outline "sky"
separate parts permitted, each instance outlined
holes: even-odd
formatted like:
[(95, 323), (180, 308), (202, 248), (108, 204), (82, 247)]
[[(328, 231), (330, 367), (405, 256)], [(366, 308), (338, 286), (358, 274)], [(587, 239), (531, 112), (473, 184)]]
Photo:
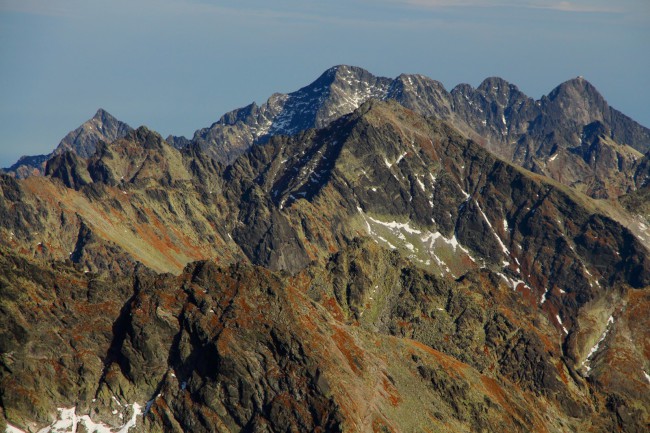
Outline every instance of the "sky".
[(564, 81), (582, 74), (601, 92), (610, 105), (650, 128), (650, 0), (568, 0), (456, 0), (235, 0), (225, 1), (187, 0), (0, 0), (0, 167), (10, 166), (22, 155), (49, 153), (66, 134), (93, 116), (100, 107), (134, 127), (145, 125), (163, 134), (192, 136), (194, 130), (211, 125), (227, 112), (255, 101), (261, 104), (274, 92), (291, 92), (312, 82), (329, 67), (340, 64), (360, 66), (376, 75), (394, 77), (402, 73), (420, 73), (442, 82), (449, 91), (460, 82), (477, 87), (486, 77), (499, 76), (518, 86), (525, 94), (538, 99)]

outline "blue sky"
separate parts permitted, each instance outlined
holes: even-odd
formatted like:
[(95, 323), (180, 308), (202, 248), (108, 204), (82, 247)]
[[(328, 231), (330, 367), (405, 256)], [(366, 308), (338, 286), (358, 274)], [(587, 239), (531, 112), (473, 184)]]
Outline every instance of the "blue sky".
[(449, 90), (463, 81), (477, 87), (487, 76), (502, 76), (536, 99), (564, 81), (581, 74), (599, 89), (611, 105), (643, 124), (650, 127), (650, 2), (646, 0), (583, 0), (563, 1), (541, 0), (332, 0), (319, 2), (311, 0), (236, 0), (215, 2), (204, 0), (0, 0), (0, 167), (12, 164), (20, 155), (50, 152), (64, 135), (92, 116), (99, 106), (135, 127), (143, 124), (162, 133), (191, 136), (196, 129), (210, 125), (224, 113), (254, 101), (262, 102), (275, 92), (290, 92), (312, 81), (327, 68), (340, 63), (360, 66), (377, 75), (394, 77), (403, 72), (423, 74), (442, 82)]

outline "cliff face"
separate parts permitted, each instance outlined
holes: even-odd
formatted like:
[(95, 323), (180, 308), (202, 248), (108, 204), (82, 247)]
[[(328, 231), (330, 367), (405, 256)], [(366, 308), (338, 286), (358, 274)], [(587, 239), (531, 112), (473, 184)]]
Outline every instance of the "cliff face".
[[(7, 319), (0, 324), (0, 401), (6, 422), (25, 430), (69, 424), (141, 431), (431, 431), (615, 431), (643, 431), (649, 422), (647, 320), (650, 267), (643, 228), (621, 225), (629, 222), (606, 205), (560, 183), (507, 162), (442, 121), (426, 118), (395, 102), (368, 101), (348, 115), (292, 136), (271, 137), (225, 166), (199, 143), (179, 149), (142, 127), (111, 143), (101, 143), (89, 159), (68, 151), (49, 159), (45, 176), (20, 180), (0, 175), (0, 276), (0, 308)], [(592, 146), (607, 145), (607, 130), (593, 125)]]

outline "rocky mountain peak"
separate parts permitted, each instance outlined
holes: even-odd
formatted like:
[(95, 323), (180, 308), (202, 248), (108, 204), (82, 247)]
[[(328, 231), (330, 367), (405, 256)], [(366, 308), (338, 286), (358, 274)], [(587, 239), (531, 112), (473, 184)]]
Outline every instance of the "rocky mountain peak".
[(516, 85), (512, 84), (500, 77), (489, 77), (482, 82), (476, 90), (476, 92), (482, 95), (488, 103), (494, 102), (506, 108), (517, 107), (523, 102), (530, 99), (524, 93), (520, 91)]
[(579, 76), (563, 82), (549, 93), (549, 99), (553, 99), (564, 94), (580, 94), (584, 96), (591, 96), (599, 98), (602, 98), (596, 87), (583, 77)]
[(403, 97), (408, 93), (424, 96), (430, 92), (448, 94), (443, 84), (440, 82), (420, 74), (400, 74), (391, 84), (385, 99), (393, 99), (398, 100)]
[(242, 108), (234, 110), (223, 115), (216, 124), (227, 125), (233, 125), (241, 121), (245, 121), (246, 117), (254, 116), (259, 110), (259, 106), (254, 102)]
[(141, 126), (136, 129), (130, 132), (124, 138), (129, 141), (133, 141), (142, 145), (146, 149), (161, 149), (163, 145), (164, 140), (160, 134), (155, 131), (151, 130), (145, 126)]
[(488, 77), (478, 86), (477, 90), (487, 93), (491, 93), (508, 91), (512, 88), (517, 88), (504, 79), (500, 77)]
[(352, 112), (364, 102), (371, 98), (383, 98), (390, 84), (390, 79), (377, 77), (362, 68), (343, 65), (339, 65), (329, 69), (315, 81), (307, 86), (295, 92), (288, 94), (284, 99), (281, 112), (271, 125), (268, 131), (268, 135), (291, 135), (311, 127), (321, 128), (342, 115)]
[[(343, 115), (350, 113), (370, 98), (384, 98), (392, 80), (375, 76), (362, 68), (344, 65), (338, 65), (327, 70), (313, 82), (289, 94), (274, 93), (264, 104), (258, 105), (254, 103), (226, 114), (220, 120), (209, 127), (196, 131), (192, 142), (209, 153), (217, 160), (229, 163), (252, 146), (256, 144), (265, 143), (271, 137), (281, 135), (292, 135), (311, 128), (321, 128)], [(175, 146), (186, 143), (181, 137), (170, 137)]]
[(313, 84), (329, 80), (332, 82), (339, 80), (345, 80), (351, 77), (356, 77), (358, 78), (365, 77), (370, 80), (374, 78), (374, 75), (365, 69), (360, 67), (348, 65), (341, 64), (332, 67), (325, 71)]
[[(565, 82), (537, 101), (527, 96), (514, 85), (499, 77), (488, 77), (477, 88), (462, 83), (449, 92), (440, 82), (419, 74), (402, 74), (394, 79), (376, 76), (361, 67), (338, 65), (325, 71), (313, 82), (289, 94), (274, 93), (264, 104), (253, 103), (225, 114), (209, 127), (197, 130), (192, 138), (169, 136), (166, 141), (177, 149), (185, 149), (191, 145), (222, 163), (229, 164), (253, 146), (265, 143), (274, 136), (295, 135), (311, 128), (323, 128), (336, 119), (352, 112), (369, 99), (394, 100), (419, 114), (447, 121), (465, 135), (501, 157), (570, 185), (585, 182), (593, 173), (590, 167), (576, 166), (573, 157), (583, 158), (572, 152), (556, 153), (557, 149), (570, 149), (583, 146), (581, 139), (584, 126), (598, 121), (610, 132), (606, 135), (614, 142), (629, 146), (644, 154), (650, 149), (650, 131), (609, 106), (592, 84), (580, 76)], [(111, 142), (125, 135), (131, 129), (100, 108), (93, 118), (64, 138), (54, 154), (70, 149), (85, 159), (93, 154), (98, 141)], [(43, 171), (45, 158), (26, 159), (12, 171), (17, 177)]]
[(117, 122), (117, 119), (114, 117), (104, 109), (100, 107), (96, 112), (92, 119), (111, 122)]
[(45, 173), (47, 161), (55, 156), (68, 152), (72, 152), (83, 158), (90, 158), (95, 152), (99, 141), (110, 142), (127, 135), (132, 129), (129, 125), (120, 121), (100, 107), (93, 116), (77, 128), (67, 134), (50, 154), (33, 156), (23, 156), (13, 165), (4, 171), (18, 178), (24, 178)]
[(384, 99), (397, 101), (402, 105), (423, 115), (446, 119), (451, 116), (452, 111), (450, 94), (440, 82), (419, 74), (400, 74), (391, 84)]
[(99, 141), (111, 142), (119, 138), (126, 136), (132, 129), (129, 125), (120, 121), (100, 107), (92, 118), (82, 124), (81, 126), (67, 134), (61, 141), (53, 153), (55, 155), (69, 150), (74, 152), (82, 158), (87, 158), (93, 155)]
[(19, 179), (23, 179), (32, 176), (36, 176), (41, 174), (50, 155), (25, 155), (20, 157), (18, 161), (11, 166), (5, 169), (0, 169), (0, 172), (6, 172), (14, 176)]
[(603, 120), (610, 117), (608, 104), (603, 97), (594, 86), (582, 77), (577, 77), (561, 84), (552, 91), (551, 91), (546, 99), (548, 109), (562, 111), (557, 115), (568, 117), (577, 122), (583, 124), (588, 124), (595, 120)]

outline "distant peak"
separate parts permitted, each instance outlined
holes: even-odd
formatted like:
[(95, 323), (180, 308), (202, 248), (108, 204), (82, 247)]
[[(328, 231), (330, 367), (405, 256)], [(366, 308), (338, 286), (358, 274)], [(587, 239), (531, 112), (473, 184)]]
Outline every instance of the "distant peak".
[(105, 110), (103, 108), (99, 108), (93, 117), (94, 119), (113, 118), (113, 116)]
[(480, 90), (488, 92), (495, 90), (499, 91), (500, 90), (509, 89), (514, 86), (504, 79), (500, 77), (488, 77), (480, 84), (477, 90)]
[(346, 65), (336, 65), (332, 67), (331, 67), (325, 71), (321, 74), (320, 78), (327, 78), (332, 79), (341, 71), (345, 70), (349, 67)]
[(164, 140), (162, 136), (157, 132), (148, 128), (148, 127), (143, 125), (138, 127), (137, 129), (132, 130), (124, 136), (125, 140), (141, 145), (145, 148), (160, 148)]
[(559, 85), (557, 88), (564, 88), (568, 87), (577, 88), (581, 88), (587, 90), (592, 90), (596, 91), (596, 88), (587, 80), (582, 76), (578, 76), (568, 80)]
[(158, 141), (163, 141), (162, 136), (157, 132), (150, 129), (146, 126), (142, 125), (127, 135), (127, 139), (131, 137), (136, 141), (144, 141), (148, 139), (154, 139)]
[(572, 79), (568, 80), (569, 81), (584, 82), (588, 83), (588, 81), (583, 77), (585, 76), (580, 75)]
[(332, 74), (350, 72), (367, 72), (366, 70), (360, 67), (342, 64), (338, 65), (336, 65), (328, 69), (326, 72)]
[(360, 67), (347, 65), (336, 65), (326, 70), (315, 82), (321, 82), (324, 80), (331, 82), (333, 82), (343, 77), (353, 76), (358, 77), (375, 77), (370, 72)]
[(469, 94), (474, 92), (475, 90), (473, 86), (467, 83), (460, 83), (453, 88), (451, 92), (453, 94), (459, 93), (464, 94)]
[(578, 95), (595, 97), (602, 100), (602, 97), (594, 85), (593, 85), (581, 75), (564, 82), (558, 86), (549, 93), (549, 98), (554, 99), (560, 96), (573, 95)]
[(402, 82), (407, 81), (411, 81), (409, 82), (415, 81), (423, 83), (427, 83), (435, 86), (444, 88), (444, 85), (440, 82), (424, 75), (420, 74), (406, 74), (402, 73), (395, 79)]

